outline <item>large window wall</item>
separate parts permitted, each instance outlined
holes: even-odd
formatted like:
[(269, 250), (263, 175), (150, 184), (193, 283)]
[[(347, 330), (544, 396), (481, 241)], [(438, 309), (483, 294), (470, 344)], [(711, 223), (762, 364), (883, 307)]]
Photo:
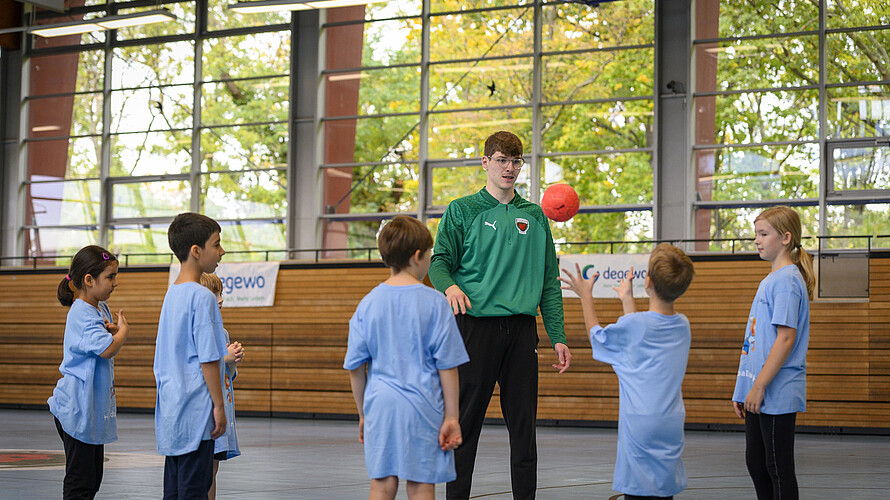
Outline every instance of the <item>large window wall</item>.
[(555, 239), (564, 242), (653, 238), (654, 8), (653, 0), (628, 0), (592, 6), (577, 2), (404, 0), (371, 5), (348, 13), (329, 11), (323, 29), (327, 53), (322, 85), (324, 107), (322, 121), (326, 248), (372, 247), (381, 220), (401, 212), (426, 218), (434, 232), (440, 215), (451, 200), (478, 191), (486, 183), (480, 160), (485, 137), (498, 130), (512, 130), (524, 141), (526, 163), (516, 184), (520, 195), (537, 202), (544, 188), (556, 182), (570, 182), (581, 196), (582, 212), (571, 221), (552, 225)]
[[(286, 232), (290, 89), (291, 13), (242, 16), (228, 11), (224, 0), (160, 2), (178, 18), (174, 22), (56, 38), (31, 37), (24, 70), (29, 82), (23, 107), (27, 133), (23, 143), (23, 161), (26, 166), (24, 245), (27, 256), (69, 255), (85, 244), (102, 244), (117, 252), (132, 254), (161, 254), (131, 257), (131, 262), (168, 260), (166, 228), (173, 215), (189, 210), (202, 212), (220, 221), (227, 250), (244, 253), (238, 259), (265, 258), (264, 250), (286, 248)], [(154, 2), (109, 3), (95, 1), (70, 3), (66, 17), (40, 17), (40, 24), (126, 13), (157, 8)]]
[[(694, 165), (698, 198), (695, 214), (695, 237), (703, 240), (752, 236), (751, 221), (764, 204), (787, 203), (796, 205), (803, 216), (805, 234), (827, 236), (877, 236), (890, 234), (890, 71), (887, 49), (890, 45), (890, 7), (882, 0), (828, 0), (816, 1), (713, 0), (696, 2), (694, 53)], [(866, 247), (868, 238), (826, 239), (824, 245)], [(722, 249), (723, 243), (711, 243), (710, 249)], [(806, 246), (817, 247), (815, 240)]]

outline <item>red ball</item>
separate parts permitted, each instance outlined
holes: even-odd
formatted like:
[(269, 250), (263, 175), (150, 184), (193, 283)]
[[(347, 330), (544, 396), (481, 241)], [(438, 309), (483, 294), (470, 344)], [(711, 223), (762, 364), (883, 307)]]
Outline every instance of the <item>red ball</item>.
[(545, 190), (541, 200), (541, 206), (544, 213), (549, 219), (558, 222), (563, 222), (569, 220), (578, 212), (580, 204), (579, 198), (576, 192), (570, 185), (561, 183), (552, 185)]

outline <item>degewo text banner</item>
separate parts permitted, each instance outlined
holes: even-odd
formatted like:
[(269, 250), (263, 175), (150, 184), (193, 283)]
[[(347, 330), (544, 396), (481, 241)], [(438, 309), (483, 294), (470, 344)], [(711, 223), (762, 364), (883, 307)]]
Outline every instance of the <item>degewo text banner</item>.
[[(244, 262), (240, 263), (220, 263), (215, 272), (222, 282), (223, 288), (224, 307), (262, 307), (273, 306), (279, 268), (279, 262)], [(173, 263), (170, 267), (168, 286), (174, 283), (180, 272), (180, 263)]]
[[(647, 274), (649, 254), (589, 254), (585, 255), (578, 254), (559, 256), (560, 276), (567, 279), (567, 275), (561, 269), (566, 269), (573, 274), (577, 273), (576, 263), (580, 267), (582, 275), (586, 278), (592, 278), (595, 274), (600, 273), (593, 286), (593, 298), (618, 298), (618, 293), (612, 288), (618, 286), (621, 280), (626, 277), (631, 267), (633, 267), (633, 296), (639, 298), (648, 296), (644, 287), (645, 278)], [(562, 297), (578, 297), (573, 291), (562, 289)]]

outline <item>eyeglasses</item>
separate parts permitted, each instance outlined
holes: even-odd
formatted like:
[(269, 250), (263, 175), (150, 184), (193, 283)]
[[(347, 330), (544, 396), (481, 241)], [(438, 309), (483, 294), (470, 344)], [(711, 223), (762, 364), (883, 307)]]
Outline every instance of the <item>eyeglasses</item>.
[(514, 168), (518, 169), (522, 168), (525, 163), (524, 159), (520, 157), (511, 159), (506, 157), (497, 157), (487, 156), (490, 160), (495, 162), (501, 168), (507, 168), (508, 164), (512, 164)]

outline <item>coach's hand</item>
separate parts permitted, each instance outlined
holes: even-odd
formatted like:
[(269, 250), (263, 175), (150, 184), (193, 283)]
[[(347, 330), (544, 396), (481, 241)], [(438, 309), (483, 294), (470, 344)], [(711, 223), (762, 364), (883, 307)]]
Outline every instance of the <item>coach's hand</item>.
[(562, 343), (558, 343), (554, 345), (554, 349), (557, 355), (558, 359), (558, 363), (551, 366), (559, 371), (557, 373), (562, 373), (570, 367), (572, 356), (569, 349), (567, 345)]
[(456, 284), (449, 287), (445, 290), (445, 294), (448, 301), (452, 308), (454, 314), (466, 314), (466, 311), (472, 308), (470, 301), (466, 294)]

